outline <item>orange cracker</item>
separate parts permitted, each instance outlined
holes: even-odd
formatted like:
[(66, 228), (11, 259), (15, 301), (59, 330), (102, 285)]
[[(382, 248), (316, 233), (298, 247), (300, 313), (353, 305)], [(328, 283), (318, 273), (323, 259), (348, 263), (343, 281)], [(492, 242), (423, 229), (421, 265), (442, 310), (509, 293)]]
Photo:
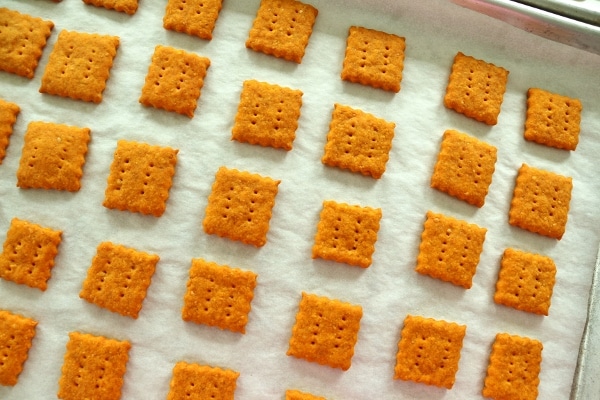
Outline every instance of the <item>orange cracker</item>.
[(444, 102), (446, 107), (473, 119), (491, 125), (496, 125), (506, 87), (509, 71), (490, 63), (467, 56), (460, 52), (455, 57), (445, 95)]
[(495, 163), (497, 159), (497, 149), (493, 146), (463, 133), (453, 130), (446, 130), (444, 135), (441, 147), (431, 180), (431, 187), (435, 188), (478, 207), (483, 207), (495, 168)]
[(294, 0), (262, 0), (248, 38), (246, 42), (246, 47), (253, 50), (298, 63), (302, 61), (318, 12), (316, 8), (311, 5)]
[(0, 385), (9, 386), (13, 386), (17, 384), (19, 375), (22, 371), (32, 344), (32, 340), (35, 335), (35, 330), (37, 323), (35, 320), (11, 313), (4, 310), (0, 310)]
[(395, 123), (389, 122), (362, 111), (339, 104), (335, 104), (322, 162), (327, 165), (346, 169), (379, 179), (385, 171), (394, 135)]
[(327, 400), (323, 397), (313, 395), (308, 393), (297, 391), (299, 390), (287, 390), (285, 394), (285, 400)]
[(344, 80), (383, 89), (389, 91), (400, 92), (405, 53), (405, 38), (397, 35), (356, 26), (352, 26), (349, 30), (341, 78)]
[(83, 174), (82, 168), (84, 164), (90, 138), (90, 129), (53, 123), (37, 122), (31, 122), (28, 126), (25, 136), (23, 149), (17, 174), (17, 186), (21, 188), (37, 188), (63, 190), (72, 192), (80, 190), (81, 185), (80, 181)]
[(99, 7), (103, 7), (107, 9), (114, 10), (132, 15), (137, 11), (138, 5), (138, 0), (83, 0), (83, 2), (89, 5), (93, 5)]
[(280, 181), (247, 172), (222, 167), (217, 171), (211, 194), (209, 196), (203, 226), (205, 232), (260, 247), (266, 243), (272, 212)]
[(405, 319), (403, 328), (401, 332), (401, 338), (398, 344), (394, 378), (432, 385), (449, 389), (453, 387), (458, 369), (463, 340), (466, 332), (466, 326), (454, 323), (417, 316), (408, 315)]
[(0, 99), (0, 164), (1, 164), (6, 154), (6, 150), (9, 144), (9, 139), (12, 133), (14, 124), (20, 111), (20, 107), (16, 104), (9, 102)]
[(17, 218), (13, 218), (0, 257), (0, 277), (13, 282), (46, 291), (47, 282), (51, 275), (61, 238), (62, 232), (43, 227)]
[(0, 70), (15, 74), (32, 80), (43, 50), (54, 26), (53, 22), (44, 20), (4, 8), (0, 8)]
[(524, 164), (520, 168), (517, 178), (509, 213), (509, 224), (546, 236), (560, 240), (565, 231), (570, 203), (572, 187), (572, 178), (563, 176), (547, 171), (534, 168)]
[(537, 340), (524, 337), (515, 336), (504, 333), (498, 333), (493, 344), (486, 376), (482, 393), (485, 397), (497, 400), (506, 399), (535, 400), (538, 395), (539, 375), (541, 367), (543, 344)]
[(117, 146), (111, 166), (103, 205), (108, 208), (138, 212), (146, 215), (150, 214), (159, 217), (164, 213), (175, 170), (178, 150), (167, 147), (161, 147), (132, 141), (118, 140)]
[(303, 292), (291, 338), (289, 344), (288, 355), (336, 368), (346, 370), (350, 368), (362, 316), (362, 307), (340, 301), (305, 293)]
[(59, 381), (58, 399), (67, 400), (96, 399), (109, 400), (118, 400), (121, 396), (121, 390), (128, 360), (128, 352), (131, 346), (128, 341), (120, 341), (113, 339), (76, 332), (71, 332), (66, 347), (66, 351), (62, 368), (62, 375)]
[(232, 131), (232, 139), (241, 142), (291, 150), (298, 124), (302, 102), (302, 91), (279, 86), (253, 80), (249, 80), (244, 82), (237, 113)]
[(174, 367), (167, 400), (180, 400), (184, 399), (195, 400), (202, 400), (206, 399), (217, 400), (233, 400), (236, 388), (236, 384), (239, 373), (234, 371), (213, 367), (180, 361)]
[(472, 286), (472, 280), (479, 262), (487, 230), (478, 226), (440, 214), (429, 211), (424, 226), (417, 261), (416, 272), (461, 286), (467, 289)]
[(167, 4), (165, 14), (163, 20), (163, 27), (166, 29), (184, 33), (208, 40), (212, 39), (212, 33), (222, 6), (223, 0), (169, 0)]
[(328, 201), (324, 201), (312, 251), (312, 257), (335, 261), (365, 268), (370, 267), (372, 260), (372, 255), (375, 250), (375, 245), (382, 215), (381, 209)]
[(582, 105), (579, 100), (535, 88), (528, 89), (527, 110), (524, 135), (525, 139), (556, 148), (568, 150), (575, 150), (577, 146), (579, 139)]
[(210, 59), (191, 53), (170, 47), (158, 45), (155, 49), (142, 92), (139, 102), (144, 105), (175, 112), (192, 118), (197, 105), (197, 101), (200, 96), (207, 70), (210, 65)]
[(50, 55), (41, 83), (40, 92), (75, 99), (97, 103), (101, 102), (104, 91), (119, 43), (119, 37), (68, 31), (64, 30), (59, 33), (58, 39)]
[(247, 323), (253, 297), (253, 291), (256, 285), (257, 275), (250, 271), (245, 271), (224, 265), (220, 265), (200, 259), (193, 259), (182, 311), (182, 318), (185, 320), (229, 330), (234, 332), (245, 333), (245, 327)]
[(98, 246), (96, 254), (88, 271), (87, 276), (79, 295), (82, 299), (122, 315), (137, 318), (157, 264), (160, 256), (149, 254), (109, 242), (103, 242)]
[(494, 302), (520, 310), (543, 315), (548, 315), (555, 280), (556, 268), (552, 259), (536, 254), (528, 253), (512, 249), (506, 249), (503, 256), (495, 293)]

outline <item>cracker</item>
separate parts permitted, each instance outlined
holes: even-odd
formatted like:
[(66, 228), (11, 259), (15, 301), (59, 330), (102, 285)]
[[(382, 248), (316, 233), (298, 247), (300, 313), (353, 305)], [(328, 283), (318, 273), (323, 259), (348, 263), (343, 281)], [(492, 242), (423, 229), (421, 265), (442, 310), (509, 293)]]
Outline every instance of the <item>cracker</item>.
[(236, 388), (236, 384), (239, 373), (235, 371), (180, 361), (173, 367), (173, 375), (170, 384), (170, 390), (166, 400), (179, 400), (183, 399), (198, 400), (208, 399), (221, 400), (233, 400)]
[(291, 338), (287, 355), (335, 368), (346, 370), (351, 367), (351, 361), (354, 354), (354, 347), (357, 341), (362, 315), (362, 307), (337, 300), (305, 293), (303, 292)]
[(299, 390), (287, 390), (285, 394), (285, 400), (327, 400), (323, 397), (313, 395), (308, 393), (297, 391)]
[(53, 268), (61, 239), (62, 232), (43, 227), (33, 223), (15, 218), (13, 218), (7, 234), (0, 260), (0, 277), (7, 280), (45, 291), (47, 287), (47, 282), (51, 276), (51, 269)]
[(408, 315), (405, 319), (401, 333), (396, 360), (394, 379), (408, 380), (449, 389), (453, 387), (458, 369), (463, 340), (466, 332), (466, 326), (450, 322), (417, 316)]
[(444, 99), (444, 105), (450, 109), (481, 122), (491, 125), (496, 125), (506, 87), (509, 71), (503, 68), (458, 52), (455, 56)]
[(4, 310), (0, 310), (0, 385), (9, 386), (13, 386), (17, 384), (19, 375), (22, 371), (34, 338), (37, 321)]
[(542, 315), (548, 315), (553, 289), (555, 283), (556, 267), (552, 259), (544, 256), (511, 249), (506, 249), (503, 256), (495, 293), (494, 302), (520, 310)]
[(539, 375), (541, 367), (543, 345), (538, 340), (501, 333), (498, 333), (493, 344), (486, 376), (482, 392), (483, 396), (497, 400), (506, 399), (535, 400), (538, 395)]
[(291, 150), (298, 124), (302, 102), (302, 91), (258, 81), (250, 80), (244, 82), (239, 104), (232, 132), (232, 139), (241, 142)]
[(159, 217), (164, 213), (175, 170), (177, 159), (178, 150), (167, 147), (163, 147), (137, 142), (118, 140), (117, 146), (111, 166), (103, 205), (108, 208), (153, 215)]
[(290, 61), (301, 63), (318, 13), (317, 9), (311, 5), (294, 0), (262, 0), (245, 45), (247, 48)]
[(1, 164), (6, 154), (6, 150), (9, 144), (9, 139), (11, 135), (13, 130), (13, 126), (20, 111), (20, 107), (16, 104), (9, 102), (0, 99), (0, 164)]
[(349, 31), (341, 75), (341, 79), (394, 92), (400, 92), (405, 53), (405, 38), (392, 34), (362, 27), (352, 26)]
[(171, 111), (193, 118), (197, 103), (200, 96), (207, 70), (210, 65), (210, 59), (175, 48), (158, 45), (155, 49), (148, 71), (139, 101), (143, 105)]
[(217, 171), (211, 193), (209, 196), (203, 226), (205, 232), (260, 247), (266, 243), (272, 212), (280, 181), (243, 171), (222, 167)]
[(220, 11), (222, 7), (223, 0), (169, 0), (167, 4), (165, 14), (163, 20), (163, 27), (166, 29), (196, 36), (202, 39), (211, 40), (213, 31)]
[(66, 351), (62, 368), (62, 373), (59, 383), (58, 399), (67, 400), (95, 399), (110, 400), (118, 400), (121, 396), (121, 390), (128, 360), (128, 352), (132, 345), (127, 341), (120, 341), (104, 337), (76, 332), (71, 332), (66, 347)]
[(580, 126), (582, 107), (580, 100), (553, 93), (542, 89), (534, 88), (530, 88), (528, 91), (526, 121), (524, 135), (525, 139), (552, 147), (568, 150), (575, 150), (579, 141)]
[(328, 201), (324, 201), (312, 251), (312, 258), (321, 258), (364, 268), (370, 267), (372, 261), (372, 256), (375, 250), (375, 245), (382, 215), (381, 209)]
[(36, 188), (62, 190), (74, 192), (80, 190), (83, 172), (82, 168), (84, 164), (90, 138), (90, 129), (60, 124), (41, 122), (31, 122), (28, 126), (25, 136), (23, 149), (17, 174), (17, 186), (21, 188)]
[(103, 7), (107, 9), (114, 10), (132, 15), (137, 11), (138, 5), (138, 0), (83, 0), (83, 2), (89, 5), (93, 5), (99, 7)]
[(440, 214), (429, 211), (424, 226), (417, 261), (416, 272), (423, 274), (469, 289), (472, 285), (472, 280), (479, 262), (487, 230), (478, 226)]
[(160, 256), (139, 251), (120, 245), (116, 245), (110, 242), (103, 242), (98, 247), (79, 295), (83, 299), (98, 306), (120, 314), (137, 319), (140, 310)]
[(75, 32), (64, 30), (59, 33), (58, 39), (51, 53), (44, 73), (39, 91), (48, 94), (96, 103), (101, 103), (103, 95), (116, 52), (119, 45), (119, 37), (113, 36)]
[(497, 159), (497, 151), (496, 147), (465, 134), (454, 130), (446, 130), (444, 135), (440, 150), (431, 180), (432, 187), (478, 207), (483, 207), (495, 168), (495, 163)]
[(563, 176), (523, 164), (520, 169), (517, 177), (509, 214), (509, 223), (514, 226), (549, 237), (560, 240), (565, 232), (568, 216), (572, 187), (572, 178)]
[(244, 333), (251, 307), (257, 275), (250, 271), (245, 271), (224, 265), (219, 265), (213, 262), (208, 262), (202, 259), (193, 259), (182, 311), (182, 318), (187, 321), (214, 326), (235, 332)]
[(386, 121), (368, 113), (339, 104), (335, 104), (322, 162), (327, 165), (346, 169), (379, 179), (385, 171), (394, 135), (395, 123)]
[(0, 8), (0, 70), (15, 74), (32, 80), (43, 50), (54, 26), (53, 22), (45, 20), (5, 8)]

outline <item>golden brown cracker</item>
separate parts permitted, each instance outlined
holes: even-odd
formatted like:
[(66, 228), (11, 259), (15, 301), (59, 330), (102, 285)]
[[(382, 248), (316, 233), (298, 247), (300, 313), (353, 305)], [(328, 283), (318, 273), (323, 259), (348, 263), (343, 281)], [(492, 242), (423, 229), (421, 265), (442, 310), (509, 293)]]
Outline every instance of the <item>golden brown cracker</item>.
[(83, 2), (89, 5), (93, 5), (99, 7), (103, 7), (107, 9), (114, 10), (132, 15), (137, 11), (138, 5), (138, 0), (83, 0)]
[(220, 11), (222, 7), (223, 0), (169, 0), (167, 4), (165, 14), (163, 18), (163, 27), (166, 29), (184, 33), (208, 40), (212, 40), (212, 34)]
[(405, 54), (405, 38), (392, 34), (362, 27), (352, 26), (349, 30), (341, 78), (344, 80), (383, 89), (389, 91), (400, 92)]
[(318, 12), (316, 8), (311, 5), (294, 0), (262, 0), (246, 42), (246, 47), (253, 50), (298, 63), (302, 61)]
[(42, 80), (39, 92), (96, 103), (101, 102), (108, 78), (119, 43), (119, 37), (62, 30), (59, 34), (57, 41), (50, 55)]
[(497, 157), (497, 151), (496, 147), (465, 134), (454, 130), (447, 130), (444, 134), (440, 150), (431, 180), (431, 187), (435, 188), (478, 207), (483, 207), (495, 168)]
[(454, 59), (444, 99), (444, 103), (446, 107), (473, 119), (491, 125), (496, 125), (500, 113), (507, 82), (509, 71), (503, 68), (458, 52)]
[(318, 396), (314, 396), (314, 395), (296, 390), (286, 390), (285, 395), (285, 400), (326, 400), (326, 398)]
[(351, 361), (354, 354), (354, 347), (357, 341), (362, 315), (362, 307), (337, 300), (306, 293), (302, 293), (302, 297), (296, 317), (296, 320), (289, 343), (288, 355), (347, 371), (351, 366)]
[(37, 323), (35, 320), (0, 309), (0, 385), (8, 386), (12, 386), (16, 385), (20, 374), (28, 357), (28, 352), (32, 345), (32, 341), (35, 335), (35, 331)]
[(302, 103), (302, 91), (254, 80), (248, 80), (244, 82), (239, 104), (232, 132), (232, 139), (241, 142), (291, 150), (298, 125)]
[(79, 295), (83, 299), (98, 306), (123, 315), (136, 319), (140, 311), (157, 264), (159, 256), (154, 254), (150, 254), (120, 245), (116, 245), (110, 242), (103, 242), (98, 247)]
[(251, 307), (257, 275), (250, 271), (245, 271), (224, 265), (219, 265), (213, 262), (208, 262), (202, 259), (193, 259), (182, 311), (182, 318), (187, 321), (214, 326), (235, 332), (244, 333)]
[(28, 126), (25, 136), (19, 167), (17, 171), (17, 186), (21, 188), (36, 188), (62, 190), (74, 192), (79, 190), (81, 186), (82, 169), (84, 164), (90, 138), (90, 129), (53, 123), (39, 122), (31, 122)]
[(325, 150), (322, 162), (327, 165), (346, 169), (379, 179), (385, 171), (394, 135), (395, 123), (386, 121), (363, 111), (339, 104), (335, 104), (329, 128)]
[(184, 399), (197, 400), (211, 399), (212, 400), (233, 400), (235, 393), (237, 380), (239, 373), (235, 371), (180, 361), (174, 367), (167, 400), (180, 400)]
[(217, 172), (208, 201), (203, 226), (205, 232), (260, 247), (266, 243), (272, 212), (280, 181), (243, 171), (221, 167)]
[(565, 232), (570, 204), (571, 194), (573, 185), (572, 178), (560, 175), (523, 164), (520, 169), (517, 177), (509, 214), (509, 223), (532, 232), (560, 240)]
[(375, 250), (375, 245), (382, 215), (381, 209), (328, 201), (324, 201), (312, 251), (312, 257), (335, 261), (365, 268), (369, 267), (372, 262), (372, 256)]
[(163, 147), (137, 142), (118, 140), (117, 146), (111, 166), (103, 205), (108, 208), (148, 214), (158, 217), (164, 213), (175, 170), (177, 159), (178, 150), (167, 147)]
[(54, 266), (56, 257), (61, 239), (62, 232), (48, 228), (23, 220), (13, 218), (3, 246), (3, 251), (0, 257), (0, 277), (7, 280), (45, 291), (47, 287), (47, 282), (51, 276), (51, 270)]
[(43, 50), (54, 26), (53, 22), (45, 20), (5, 8), (0, 8), (0, 70), (15, 74), (32, 80)]
[(1, 165), (6, 153), (6, 151), (9, 144), (9, 139), (13, 131), (13, 126), (16, 121), (18, 115), (20, 111), (20, 107), (16, 104), (0, 99), (0, 163)]

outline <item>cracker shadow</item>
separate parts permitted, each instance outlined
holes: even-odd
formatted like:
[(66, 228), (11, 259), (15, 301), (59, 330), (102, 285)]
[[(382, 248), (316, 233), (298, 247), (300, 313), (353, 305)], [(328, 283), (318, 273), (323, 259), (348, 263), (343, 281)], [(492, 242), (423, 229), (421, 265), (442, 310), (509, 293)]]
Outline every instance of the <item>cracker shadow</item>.
[(553, 162), (560, 163), (564, 163), (568, 161), (570, 157), (572, 152), (568, 150), (560, 149), (555, 148), (533, 142), (527, 140), (522, 137), (519, 147), (523, 154), (527, 154), (535, 156), (537, 158), (544, 159)]

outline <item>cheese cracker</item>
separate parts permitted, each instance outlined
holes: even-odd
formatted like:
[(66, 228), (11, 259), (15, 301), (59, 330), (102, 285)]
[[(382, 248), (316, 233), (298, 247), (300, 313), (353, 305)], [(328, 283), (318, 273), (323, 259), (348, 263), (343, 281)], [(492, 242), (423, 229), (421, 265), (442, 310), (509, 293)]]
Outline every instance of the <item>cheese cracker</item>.
[(6, 153), (6, 151), (9, 144), (9, 139), (13, 131), (13, 126), (16, 121), (18, 115), (20, 111), (20, 107), (16, 104), (0, 99), (0, 163), (1, 165)]
[(28, 357), (28, 352), (32, 345), (32, 341), (35, 335), (37, 321), (5, 310), (0, 310), (0, 385), (8, 386), (12, 386), (16, 385), (20, 374)]
[(184, 33), (208, 40), (212, 39), (212, 33), (222, 6), (223, 0), (169, 0), (167, 4), (165, 14), (163, 18), (163, 27), (166, 29)]
[(234, 400), (237, 380), (240, 374), (234, 371), (192, 363), (180, 361), (174, 366), (170, 383), (170, 390), (166, 400), (181, 400), (185, 399), (194, 400)]

